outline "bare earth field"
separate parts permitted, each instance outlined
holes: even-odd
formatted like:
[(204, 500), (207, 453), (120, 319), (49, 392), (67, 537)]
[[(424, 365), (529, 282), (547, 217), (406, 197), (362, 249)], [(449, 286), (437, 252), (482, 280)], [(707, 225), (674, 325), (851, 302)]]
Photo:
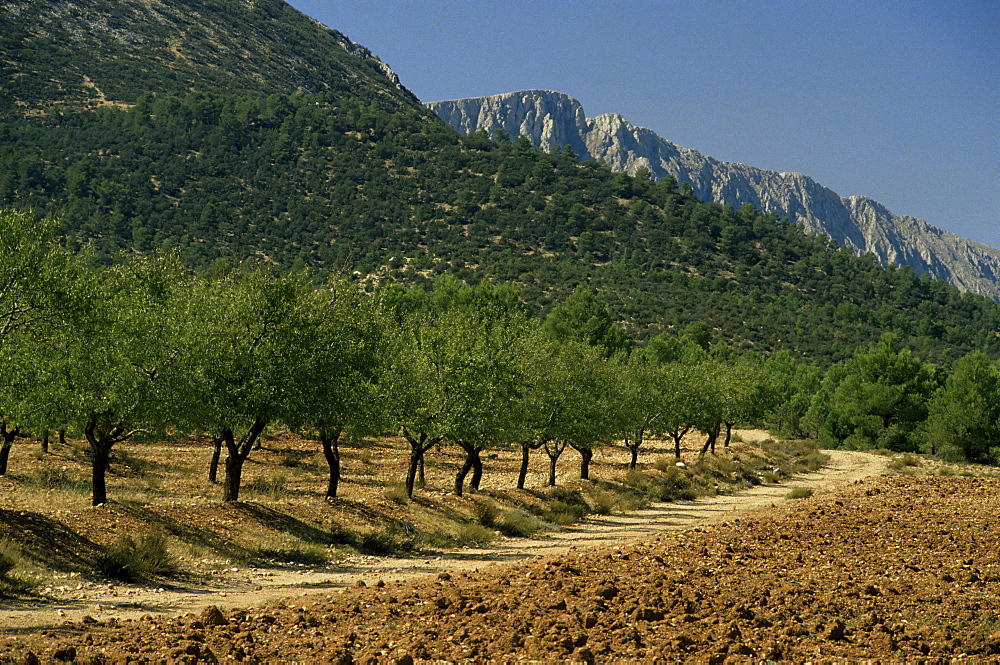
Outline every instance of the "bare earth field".
[[(892, 660), (948, 661), (967, 657), (976, 662), (999, 658), (1000, 640), (997, 623), (1000, 574), (995, 523), (1000, 480), (936, 476), (881, 476), (886, 458), (836, 451), (825, 469), (780, 485), (762, 485), (730, 495), (655, 506), (625, 515), (594, 516), (564, 530), (536, 539), (505, 539), (491, 546), (390, 557), (351, 556), (324, 567), (216, 567), (214, 575), (159, 587), (102, 584), (71, 575), (47, 591), (47, 601), (0, 602), (0, 657), (11, 662), (40, 660), (189, 662), (234, 661), (364, 662), (609, 661), (714, 662)], [(90, 512), (126, 520), (129, 504), (116, 504)], [(784, 501), (791, 487), (812, 486), (813, 498)]]

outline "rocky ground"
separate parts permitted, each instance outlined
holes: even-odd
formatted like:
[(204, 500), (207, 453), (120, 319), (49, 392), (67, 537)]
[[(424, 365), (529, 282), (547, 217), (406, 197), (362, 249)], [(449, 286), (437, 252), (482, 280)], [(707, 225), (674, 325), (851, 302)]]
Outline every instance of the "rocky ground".
[(607, 662), (911, 661), (941, 662), (967, 658), (973, 662), (1000, 660), (1000, 560), (996, 551), (1000, 480), (938, 476), (891, 476), (862, 479), (841, 489), (732, 515), (721, 509), (713, 523), (617, 546), (575, 550), (513, 564), (485, 565), (406, 580), (362, 578), (356, 585), (240, 610), (222, 602), (187, 616), (152, 615), (134, 620), (87, 619), (42, 630), (0, 637), (0, 652), (9, 661), (75, 659), (79, 662), (167, 661), (450, 662), (584, 661)]

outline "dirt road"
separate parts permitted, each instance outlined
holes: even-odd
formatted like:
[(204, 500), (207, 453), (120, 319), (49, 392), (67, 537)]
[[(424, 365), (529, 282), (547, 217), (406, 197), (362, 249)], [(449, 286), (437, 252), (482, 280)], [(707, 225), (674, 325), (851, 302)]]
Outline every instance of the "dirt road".
[(694, 501), (658, 504), (626, 515), (593, 516), (572, 527), (534, 539), (504, 539), (489, 548), (464, 548), (459, 550), (399, 557), (349, 556), (336, 564), (319, 569), (304, 567), (275, 569), (230, 567), (208, 584), (155, 587), (94, 583), (69, 578), (65, 584), (45, 590), (48, 600), (0, 605), (0, 622), (9, 629), (32, 629), (83, 620), (86, 615), (96, 620), (137, 618), (146, 615), (175, 615), (198, 612), (210, 605), (225, 607), (251, 607), (271, 600), (318, 593), (331, 593), (360, 582), (403, 580), (445, 571), (458, 571), (587, 548), (595, 548), (618, 545), (666, 531), (677, 531), (731, 518), (734, 514), (781, 503), (793, 487), (810, 487), (817, 494), (884, 472), (887, 458), (855, 451), (825, 451), (830, 457), (829, 463), (817, 473), (794, 477), (780, 485), (762, 485), (731, 495), (723, 495)]

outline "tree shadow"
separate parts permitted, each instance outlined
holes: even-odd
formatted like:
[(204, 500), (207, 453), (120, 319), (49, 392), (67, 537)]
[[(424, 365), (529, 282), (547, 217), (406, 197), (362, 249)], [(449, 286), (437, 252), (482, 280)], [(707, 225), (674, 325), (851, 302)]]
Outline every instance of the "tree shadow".
[(0, 509), (0, 533), (16, 536), (16, 542), (23, 555), (48, 568), (62, 572), (89, 573), (93, 571), (98, 557), (104, 553), (104, 548), (70, 529), (63, 523), (37, 513), (25, 511), (12, 511)]

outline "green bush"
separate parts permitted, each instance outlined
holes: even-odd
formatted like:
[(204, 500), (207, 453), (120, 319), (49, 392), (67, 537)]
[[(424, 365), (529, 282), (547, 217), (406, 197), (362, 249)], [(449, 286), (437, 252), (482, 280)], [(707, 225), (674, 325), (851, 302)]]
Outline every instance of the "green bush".
[(902, 471), (907, 469), (920, 467), (922, 463), (918, 456), (908, 453), (904, 454), (904, 455), (896, 457), (888, 464), (888, 468), (897, 471)]
[(657, 470), (665, 473), (678, 468), (676, 465), (678, 461), (674, 456), (658, 456), (653, 463), (653, 467)]
[(270, 559), (290, 563), (297, 563), (315, 566), (320, 566), (329, 563), (329, 556), (326, 548), (316, 544), (294, 543), (285, 547), (273, 548), (262, 548), (257, 550), (256, 556), (263, 559)]
[(176, 564), (167, 547), (167, 540), (163, 531), (153, 530), (135, 540), (130, 536), (124, 536), (107, 548), (106, 552), (97, 559), (97, 571), (107, 578), (123, 581), (140, 581), (153, 576), (173, 574), (176, 570)]
[(595, 491), (590, 493), (590, 499), (589, 503), (591, 512), (598, 515), (610, 515), (619, 503), (616, 498), (611, 492)]
[(765, 470), (761, 475), (764, 482), (771, 484), (775, 484), (780, 483), (784, 475), (780, 469), (773, 469), (771, 470)]
[(16, 567), (16, 560), (14, 554), (14, 546), (10, 541), (4, 540), (0, 542), (0, 579), (5, 578)]
[(566, 525), (573, 524), (580, 521), (588, 512), (587, 507), (571, 503), (561, 500), (556, 500), (548, 504), (543, 514), (543, 518), (547, 521), (559, 525)]
[(15, 593), (29, 591), (37, 585), (37, 579), (33, 580), (30, 571), (32, 567), (22, 554), (20, 549), (12, 540), (0, 539), (0, 598), (6, 592)]
[(484, 527), (491, 528), (495, 528), (500, 517), (500, 513), (496, 507), (492, 502), (481, 500), (476, 500), (473, 507), (474, 514), (478, 523)]
[(359, 551), (366, 554), (386, 556), (411, 551), (416, 547), (417, 540), (413, 535), (399, 533), (396, 529), (388, 528), (365, 533), (357, 539), (355, 546)]
[(521, 510), (514, 509), (504, 512), (496, 524), (496, 528), (504, 535), (510, 537), (529, 537), (540, 531), (543, 527), (543, 523), (537, 518)]
[(461, 526), (457, 535), (457, 539), (460, 544), (465, 545), (482, 547), (491, 544), (496, 536), (496, 532), (478, 523), (470, 523)]

